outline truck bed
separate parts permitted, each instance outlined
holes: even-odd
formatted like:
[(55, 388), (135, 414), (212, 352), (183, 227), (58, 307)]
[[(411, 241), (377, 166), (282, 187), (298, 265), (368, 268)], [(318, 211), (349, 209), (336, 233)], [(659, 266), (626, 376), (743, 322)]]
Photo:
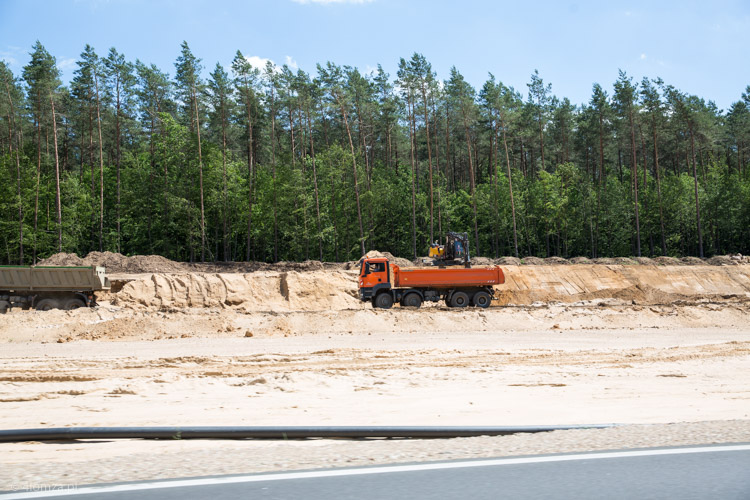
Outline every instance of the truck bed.
[(75, 267), (28, 266), (0, 266), (0, 290), (4, 291), (23, 292), (89, 291), (106, 290), (110, 288), (109, 279), (105, 277), (105, 268), (97, 266)]
[(505, 280), (502, 270), (499, 266), (467, 268), (461, 267), (448, 267), (444, 268), (426, 267), (402, 268), (394, 264), (392, 281), (394, 288), (428, 288), (441, 289), (467, 287), (489, 286), (503, 284)]

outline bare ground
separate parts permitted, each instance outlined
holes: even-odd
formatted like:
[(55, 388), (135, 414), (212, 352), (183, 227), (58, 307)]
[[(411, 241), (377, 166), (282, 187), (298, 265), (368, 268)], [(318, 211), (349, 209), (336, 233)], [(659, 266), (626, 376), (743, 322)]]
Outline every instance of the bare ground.
[[(533, 266), (504, 266), (507, 279), (493, 308), (458, 310), (433, 305), (417, 310), (374, 310), (356, 299), (355, 272), (338, 269), (267, 271), (237, 273), (119, 274), (117, 292), (101, 296), (98, 309), (39, 313), (15, 310), (0, 319), (0, 428), (150, 425), (491, 425), (616, 423), (632, 424), (617, 430), (568, 431), (554, 435), (433, 441), (342, 442), (319, 440), (293, 443), (245, 442), (158, 443), (144, 441), (0, 444), (0, 487), (27, 481), (92, 482), (416, 460), (637, 446), (750, 441), (750, 380), (743, 376), (750, 362), (750, 266), (653, 266), (561, 264)], [(54, 460), (54, 471), (40, 465)]]

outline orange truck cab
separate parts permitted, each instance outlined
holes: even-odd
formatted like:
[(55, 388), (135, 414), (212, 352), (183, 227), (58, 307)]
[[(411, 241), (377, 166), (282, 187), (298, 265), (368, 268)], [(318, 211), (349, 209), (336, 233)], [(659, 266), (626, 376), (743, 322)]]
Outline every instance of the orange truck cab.
[(503, 284), (505, 280), (502, 269), (497, 266), (472, 268), (458, 267), (432, 267), (402, 268), (389, 262), (386, 258), (363, 258), (358, 282), (360, 300), (371, 301), (374, 307), (388, 309), (397, 301), (403, 307), (420, 307), (424, 301), (438, 302), (443, 299), (448, 307), (475, 306), (485, 308), (489, 306), (494, 295), (493, 286)]

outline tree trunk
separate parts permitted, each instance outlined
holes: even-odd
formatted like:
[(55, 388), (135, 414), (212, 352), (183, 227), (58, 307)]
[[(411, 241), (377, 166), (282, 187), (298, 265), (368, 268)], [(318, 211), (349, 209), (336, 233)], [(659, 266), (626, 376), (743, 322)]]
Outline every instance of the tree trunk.
[(94, 73), (96, 94), (97, 125), (98, 129), (99, 155), (100, 177), (100, 204), (99, 208), (100, 213), (99, 226), (99, 251), (103, 252), (103, 232), (104, 210), (104, 187), (103, 164), (103, 150), (101, 124), (99, 91), (98, 86), (98, 76), (95, 70)]
[(21, 184), (20, 151), (22, 147), (22, 143), (19, 130), (15, 130), (15, 111), (8, 81), (5, 82), (9, 105), (9, 111), (10, 115), (9, 124), (9, 147), (12, 155), (13, 149), (13, 135), (16, 135), (16, 151), (15, 149), (18, 204), (19, 242), (19, 265), (24, 265), (23, 226), (23, 205)]
[(275, 98), (273, 84), (272, 82), (271, 91), (271, 136), (272, 158), (272, 196), (273, 200), (274, 240), (274, 262), (278, 262), (278, 233), (277, 210), (276, 174), (275, 151)]
[(62, 252), (62, 232), (61, 209), (60, 184), (60, 173), (58, 155), (58, 149), (56, 125), (56, 119), (53, 95), (50, 95), (50, 99), (52, 115), (53, 129), (55, 160), (56, 190), (56, 209), (58, 232), (58, 252)]
[[(229, 251), (228, 242), (227, 219), (228, 208), (227, 203), (228, 199), (227, 188), (226, 151), (226, 107), (224, 99), (224, 95), (221, 95), (220, 103), (221, 111), (222, 145), (222, 206), (222, 249), (223, 259), (225, 262), (229, 261), (228, 256)], [(218, 261), (218, 251), (216, 257)]]
[(433, 211), (434, 213), (433, 190), (433, 178), (432, 159), (430, 139), (430, 133), (428, 117), (428, 106), (426, 98), (426, 90), (423, 83), (421, 88), (422, 92), (424, 111), (424, 116), (427, 140), (428, 160), (428, 167), (430, 187), (430, 237), (429, 241), (432, 242), (434, 235), (433, 230), (434, 222)]
[(475, 192), (475, 181), (473, 160), (472, 153), (472, 147), (470, 139), (469, 129), (467, 120), (466, 111), (462, 105), (462, 110), (465, 133), (468, 153), (471, 194), (473, 210), (475, 241), (476, 255), (480, 256), (479, 247), (478, 224), (477, 219), (477, 208)]
[(698, 189), (698, 183), (695, 154), (694, 141), (694, 133), (691, 126), (690, 131), (692, 165), (694, 180), (694, 189), (696, 209), (696, 219), (699, 244), (699, 254), (700, 258), (704, 258), (703, 241), (701, 223), (699, 198)]
[(118, 73), (116, 85), (116, 105), (115, 124), (116, 146), (116, 220), (117, 242), (117, 252), (121, 253), (121, 215), (120, 211), (121, 197), (121, 142), (120, 119), (121, 104), (120, 87), (120, 78)]
[(306, 109), (307, 126), (311, 155), (313, 172), (314, 190), (316, 209), (317, 226), (319, 246), (319, 260), (323, 261), (323, 242), (321, 224), (318, 183), (314, 145), (314, 141), (312, 131), (309, 103)]
[(204, 197), (203, 172), (200, 127), (198, 101), (195, 87), (192, 88), (193, 99), (195, 110), (195, 114), (197, 137), (197, 141), (199, 164), (199, 180), (200, 200), (201, 222), (201, 262), (205, 262), (205, 220)]
[(360, 239), (361, 255), (364, 256), (366, 252), (364, 242), (364, 235), (361, 210), (359, 189), (356, 162), (356, 157), (351, 132), (347, 115), (341, 95), (336, 94), (336, 98), (339, 104), (340, 108), (345, 124), (349, 141), (352, 158), (352, 162), (354, 178), (354, 183), (359, 227)]
[(630, 123), (631, 139), (632, 167), (632, 172), (634, 192), (635, 221), (636, 223), (636, 248), (637, 256), (641, 256), (640, 222), (639, 217), (638, 188), (638, 176), (636, 156), (635, 137), (634, 121), (632, 108), (629, 114)]
[(417, 259), (416, 230), (416, 198), (415, 175), (415, 145), (414, 114), (413, 105), (410, 92), (407, 104), (409, 117), (409, 131), (410, 147), (411, 169), (412, 201), (412, 229), (413, 251), (413, 258)]
[[(253, 194), (254, 160), (252, 139), (253, 131), (250, 99), (248, 91), (246, 102), (246, 109), (248, 124), (247, 146), (248, 150), (248, 222), (247, 239), (246, 260), (250, 262), (251, 250), (251, 240), (252, 218)], [(246, 91), (250, 89), (245, 79)]]
[[(39, 196), (41, 165), (41, 130), (40, 117), (36, 117), (37, 139), (37, 166), (35, 196), (34, 223), (33, 253), (32, 262), (35, 266), (37, 259), (37, 246), (38, 218)], [(36, 108), (40, 110), (40, 105)]]
[(501, 113), (501, 126), (503, 130), (503, 140), (505, 152), (509, 186), (509, 190), (511, 206), (513, 227), (514, 249), (516, 258), (520, 257), (519, 256), (517, 235), (516, 214), (514, 200), (514, 196), (512, 184), (512, 177), (509, 153), (508, 150), (505, 121)]
[(661, 189), (659, 160), (658, 149), (658, 144), (656, 126), (655, 121), (652, 124), (653, 129), (654, 163), (654, 168), (656, 176), (658, 200), (660, 217), (661, 240), (662, 246), (662, 254), (667, 255), (664, 219), (663, 210)]
[(540, 149), (541, 147), (541, 166), (542, 170), (545, 170), (545, 159), (544, 150), (543, 129), (542, 120), (541, 105), (540, 107), (540, 112), (538, 117), (539, 123)]

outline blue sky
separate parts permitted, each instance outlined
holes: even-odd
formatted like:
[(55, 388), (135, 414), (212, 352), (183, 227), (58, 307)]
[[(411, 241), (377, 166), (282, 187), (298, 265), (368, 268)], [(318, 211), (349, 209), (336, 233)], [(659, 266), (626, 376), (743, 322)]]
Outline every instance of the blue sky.
[(558, 97), (567, 97), (578, 104), (588, 101), (594, 81), (610, 90), (620, 68), (639, 81), (643, 76), (660, 77), (684, 91), (715, 101), (720, 108), (728, 108), (750, 84), (750, 9), (749, 0), (592, 2), (579, 0), (560, 2), (539, 0), (535, 2), (476, 0), (451, 1), (431, 0), (255, 0), (237, 1), (167, 0), (0, 0), (0, 55), (18, 76), (37, 38), (56, 57), (66, 83), (72, 76), (77, 58), (87, 42), (102, 56), (113, 45), (128, 58), (154, 64), (173, 75), (181, 41), (186, 39), (194, 53), (203, 60), (206, 76), (218, 61), (227, 66), (238, 48), (247, 56), (297, 66), (314, 74), (316, 63), (328, 61), (355, 66), (366, 72), (380, 63), (394, 77), (399, 57), (409, 58), (414, 51), (423, 53), (443, 80), (453, 64), (478, 89), (490, 73), (525, 94), (530, 75), (536, 68)]

